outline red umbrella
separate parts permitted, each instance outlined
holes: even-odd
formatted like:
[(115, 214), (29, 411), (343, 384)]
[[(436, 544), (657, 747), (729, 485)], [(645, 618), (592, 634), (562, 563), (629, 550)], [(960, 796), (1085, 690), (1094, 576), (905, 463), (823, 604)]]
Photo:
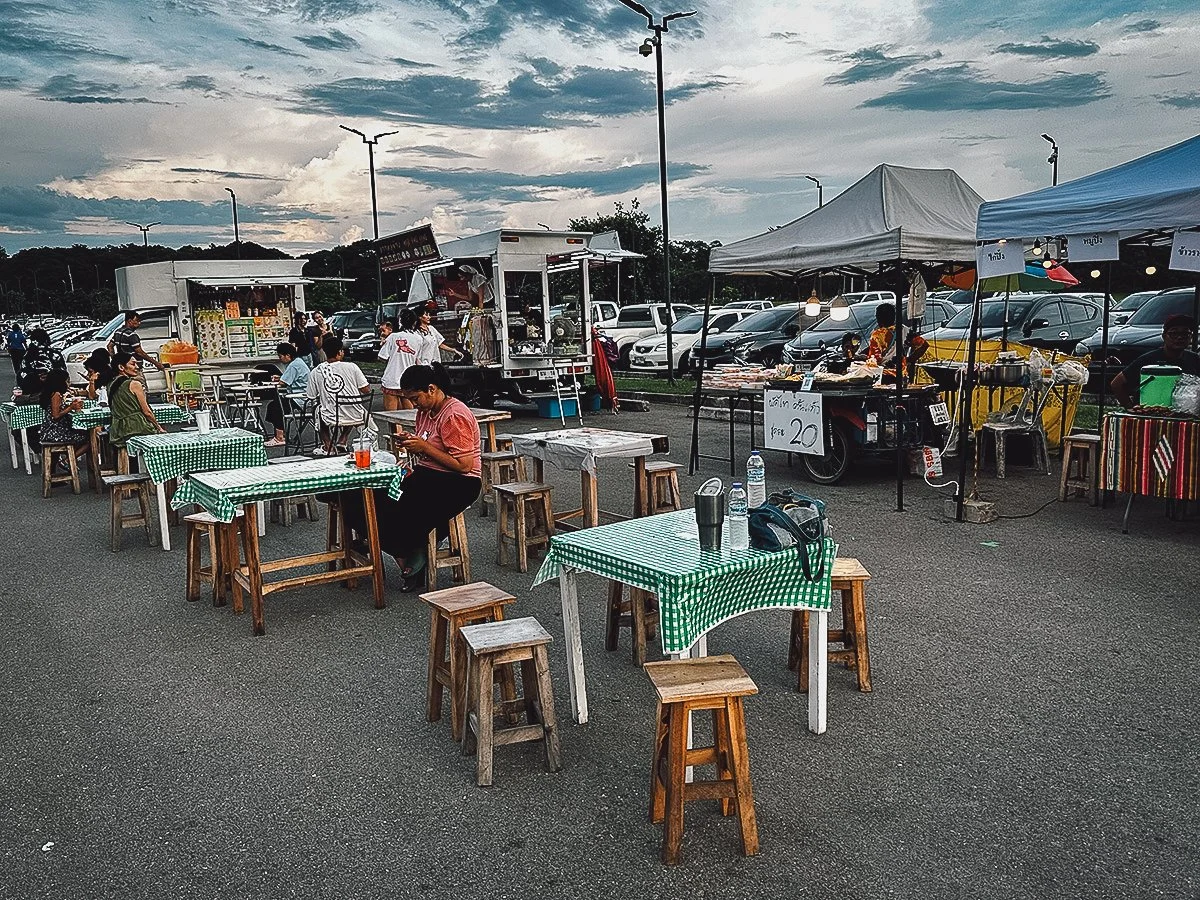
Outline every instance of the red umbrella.
[(619, 407), (619, 403), (615, 382), (606, 352), (605, 343), (607, 339), (593, 328), (592, 337), (593, 365), (593, 374), (598, 391), (605, 402), (604, 405), (615, 413)]

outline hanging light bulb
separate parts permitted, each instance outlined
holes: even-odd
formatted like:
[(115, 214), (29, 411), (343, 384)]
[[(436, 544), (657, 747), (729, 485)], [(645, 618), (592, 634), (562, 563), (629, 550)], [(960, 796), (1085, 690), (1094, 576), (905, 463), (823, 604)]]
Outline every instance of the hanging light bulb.
[(1157, 271), (1157, 267), (1153, 265), (1146, 266), (1145, 273), (1148, 275), (1154, 275)]
[(1099, 269), (1092, 269), (1090, 272), (1090, 277), (1094, 279), (1098, 279), (1100, 277), (1101, 273)]
[(830, 318), (834, 321), (846, 321), (850, 316), (850, 309), (849, 304), (843, 295), (840, 294), (833, 299), (830, 305)]
[(820, 315), (821, 309), (820, 301), (817, 295), (815, 286), (812, 293), (804, 305), (804, 315), (808, 317), (816, 317)]
[(1048, 270), (1052, 268), (1054, 264), (1054, 261), (1048, 258), (1043, 260), (1042, 264), (1044, 268)]
[(1041, 256), (1043, 252), (1043, 248), (1040, 239), (1035, 239), (1032, 249), (1032, 255), (1036, 257)]

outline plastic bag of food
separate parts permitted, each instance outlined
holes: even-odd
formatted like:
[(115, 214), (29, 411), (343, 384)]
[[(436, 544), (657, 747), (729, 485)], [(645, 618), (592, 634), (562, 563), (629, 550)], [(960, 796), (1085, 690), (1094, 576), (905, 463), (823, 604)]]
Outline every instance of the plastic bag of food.
[(1187, 374), (1183, 374), (1178, 377), (1172, 396), (1172, 409), (1179, 412), (1194, 416), (1200, 416), (1200, 377)]
[(1086, 384), (1089, 376), (1088, 370), (1083, 364), (1069, 360), (1056, 365), (1055, 380), (1061, 384)]

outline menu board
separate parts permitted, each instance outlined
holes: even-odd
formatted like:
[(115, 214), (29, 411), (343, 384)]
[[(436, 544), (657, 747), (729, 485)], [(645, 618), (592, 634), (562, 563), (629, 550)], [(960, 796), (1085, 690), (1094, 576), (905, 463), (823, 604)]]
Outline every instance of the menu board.
[(249, 359), (273, 356), (276, 344), (286, 340), (289, 331), (291, 316), (291, 305), (281, 303), (274, 307), (253, 307), (257, 315), (247, 315), (244, 304), (227, 303), (218, 309), (203, 309), (196, 311), (194, 318), (197, 344), (201, 360), (211, 362), (224, 360)]

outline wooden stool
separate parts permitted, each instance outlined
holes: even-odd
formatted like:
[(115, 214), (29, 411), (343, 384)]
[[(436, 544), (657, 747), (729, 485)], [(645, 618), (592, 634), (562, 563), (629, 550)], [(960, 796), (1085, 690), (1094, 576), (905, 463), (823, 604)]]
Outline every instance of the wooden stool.
[(488, 503), (493, 500), (492, 485), (511, 483), (525, 480), (525, 471), (524, 458), (510, 450), (481, 453), (481, 462), (482, 482), (479, 500), (479, 517), (486, 517), (488, 512)]
[[(549, 770), (555, 773), (561, 769), (560, 747), (549, 668), (547, 647), (553, 639), (534, 617), (526, 617), (463, 627), (459, 632), (467, 654), (467, 699), (461, 747), (464, 755), (476, 754), (476, 781), (479, 786), (492, 784), (493, 746), (530, 741), (543, 741)], [(502, 700), (498, 711), (493, 696), (497, 666), (510, 671), (517, 662), (521, 667), (523, 697)], [(519, 711), (523, 707), (528, 724), (496, 729), (494, 719), (496, 711), (504, 713)]]
[[(343, 516), (338, 498), (333, 494), (327, 503), (327, 529), (326, 552), (338, 551), (342, 553), (342, 567), (349, 567), (355, 565), (356, 556), (353, 547), (352, 536)], [(336, 560), (331, 560), (327, 565), (327, 571), (332, 572), (338, 569), (340, 563)], [(356, 589), (358, 582), (356, 577), (343, 582), (350, 589)]]
[[(485, 582), (477, 582), (419, 595), (421, 600), (430, 606), (431, 612), (427, 699), (427, 721), (434, 722), (441, 720), (444, 691), (449, 691), (452, 735), (455, 742), (460, 742), (465, 698), (466, 653), (458, 634), (467, 625), (504, 620), (504, 606), (515, 601), (515, 597)], [(506, 667), (509, 677), (506, 684), (508, 700), (515, 698), (515, 683), (511, 668)]]
[[(115, 552), (119, 551), (122, 531), (126, 528), (144, 526), (151, 546), (157, 543), (157, 533), (153, 526), (149, 488), (151, 482), (149, 474), (117, 474), (103, 478), (103, 484), (111, 491), (111, 505), (110, 528), (111, 550)], [(123, 504), (126, 499), (136, 499), (139, 505), (139, 513), (126, 514), (123, 510)]]
[(642, 515), (653, 515), (663, 512), (676, 511), (682, 508), (681, 495), (678, 480), (678, 471), (682, 465), (666, 460), (647, 460), (645, 464), (646, 479), (645, 492), (650, 507)]
[[(842, 629), (828, 629), (828, 642), (842, 644), (844, 649), (828, 651), (828, 659), (832, 662), (840, 662), (847, 668), (855, 668), (859, 692), (872, 692), (867, 623), (865, 613), (865, 585), (871, 576), (856, 558), (838, 558), (834, 561), (831, 577), (832, 590), (841, 592), (842, 612)], [(788, 660), (789, 669), (798, 668), (798, 690), (805, 691), (808, 687), (808, 645), (809, 611), (796, 609), (792, 615)]]
[[(718, 656), (651, 662), (644, 666), (658, 695), (657, 726), (651, 772), (650, 819), (655, 823), (665, 820), (662, 861), (669, 865), (679, 864), (684, 824), (685, 801), (720, 799), (722, 815), (728, 816), (736, 809), (739, 819), (744, 856), (758, 853), (758, 839), (744, 718), (743, 697), (758, 693), (756, 686), (733, 656)], [(690, 713), (704, 710), (712, 711), (713, 746), (688, 749)], [(716, 764), (717, 779), (685, 783), (686, 767)]]
[[(507, 484), (495, 484), (493, 488), (497, 501), (497, 563), (502, 566), (507, 564), (507, 544), (515, 545), (519, 571), (528, 572), (528, 549), (545, 544), (548, 548), (550, 539), (554, 532), (554, 522), (551, 504), (552, 486), (534, 482), (515, 482)], [(532, 505), (532, 520), (528, 513)]]
[(1028, 436), (1032, 443), (1033, 467), (1047, 474), (1050, 473), (1049, 451), (1045, 433), (1039, 425), (1027, 425), (1003, 422), (985, 422), (981, 427), (979, 441), (986, 434), (992, 434), (995, 451), (996, 477), (1003, 480), (1006, 476), (1006, 458), (1007, 440), (1010, 435)]
[[(270, 523), (278, 523), (286, 527), (290, 527), (294, 519), (305, 518), (313, 522), (318, 518), (315, 494), (308, 494), (275, 499), (268, 502)], [(300, 455), (291, 455), (268, 459), (268, 465), (276, 465), (311, 461), (311, 457)]]
[(469, 547), (464, 513), (460, 513), (449, 521), (449, 548), (442, 550), (438, 549), (439, 540), (436, 529), (429, 532), (426, 555), (426, 588), (431, 591), (437, 588), (438, 572), (445, 567), (451, 569), (453, 581), (462, 584), (467, 584), (471, 580)]
[(632, 645), (631, 652), (633, 662), (640, 667), (645, 663), (647, 641), (652, 640), (656, 637), (659, 624), (659, 615), (654, 595), (642, 589), (631, 587), (629, 600), (624, 599), (624, 584), (613, 579), (609, 584), (605, 649), (611, 652), (618, 648), (621, 628), (630, 628)]
[[(225, 523), (205, 511), (182, 517), (186, 530), (185, 545), (186, 549), (187, 599), (190, 603), (199, 599), (201, 582), (208, 580), (211, 584), (211, 597), (213, 606), (224, 606), (232, 592), (232, 574), (241, 564), (238, 545), (242, 530), (243, 512), (239, 507), (232, 523)], [(202, 565), (202, 546), (207, 543), (209, 562), (207, 566)], [(235, 613), (241, 613), (240, 604), (235, 604)]]
[(1064, 441), (1064, 457), (1060, 483), (1059, 500), (1065, 502), (1070, 496), (1081, 495), (1087, 498), (1090, 505), (1095, 506), (1099, 500), (1095, 481), (1098, 465), (1101, 440), (1099, 434), (1082, 433), (1069, 435)]
[(505, 451), (513, 449), (513, 435), (505, 433), (498, 433), (495, 437), (497, 451)]
[[(70, 484), (74, 494), (79, 494), (81, 490), (78, 466), (74, 447), (70, 444), (51, 444), (43, 443), (41, 453), (42, 481), (42, 492), (43, 498), (49, 498), (54, 484)], [(54, 474), (54, 461), (59, 458), (65, 458), (68, 468), (68, 472), (63, 474)]]

